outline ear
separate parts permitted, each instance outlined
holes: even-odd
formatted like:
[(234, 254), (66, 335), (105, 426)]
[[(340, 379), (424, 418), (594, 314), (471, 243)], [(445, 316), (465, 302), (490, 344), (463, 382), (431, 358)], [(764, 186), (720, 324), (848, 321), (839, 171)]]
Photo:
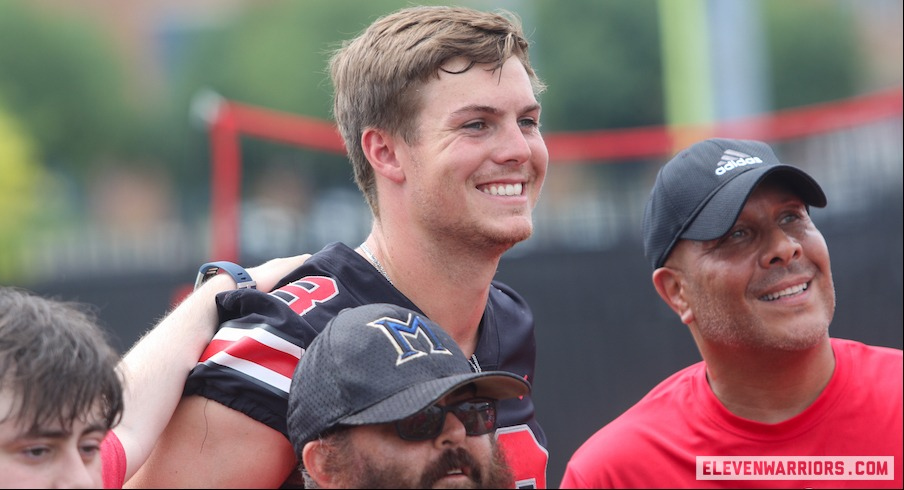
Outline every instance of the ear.
[(397, 152), (400, 149), (396, 137), (383, 130), (372, 128), (368, 128), (363, 131), (361, 139), (362, 150), (373, 168), (375, 173), (383, 176), (397, 183), (403, 182), (405, 177)]
[(663, 300), (680, 318), (684, 324), (689, 325), (694, 321), (694, 314), (691, 306), (685, 296), (684, 278), (681, 271), (666, 266), (657, 269), (653, 272), (652, 281), (657, 292)]
[(319, 488), (337, 488), (337, 475), (330, 474), (327, 470), (330, 448), (319, 439), (306, 443), (302, 450), (302, 463), (304, 468), (312, 479), (316, 482)]

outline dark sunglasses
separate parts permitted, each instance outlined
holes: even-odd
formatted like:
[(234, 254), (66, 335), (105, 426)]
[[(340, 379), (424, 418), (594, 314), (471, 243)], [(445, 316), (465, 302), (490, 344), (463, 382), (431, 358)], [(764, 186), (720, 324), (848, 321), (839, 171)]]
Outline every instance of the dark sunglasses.
[(442, 433), (447, 413), (451, 413), (460, 420), (464, 427), (468, 436), (476, 436), (490, 433), (495, 429), (497, 413), (495, 400), (483, 399), (473, 399), (446, 406), (432, 405), (418, 412), (395, 423), (396, 428), (399, 438), (410, 441), (421, 441), (433, 439)]

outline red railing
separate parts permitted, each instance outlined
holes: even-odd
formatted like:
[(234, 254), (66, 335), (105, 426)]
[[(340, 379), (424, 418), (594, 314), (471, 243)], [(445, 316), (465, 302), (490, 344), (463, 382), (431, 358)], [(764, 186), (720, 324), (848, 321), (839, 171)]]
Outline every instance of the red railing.
[[(755, 139), (772, 142), (833, 131), (902, 115), (902, 87), (897, 87), (853, 98), (774, 112), (741, 119), (694, 126), (655, 126), (574, 132), (546, 133), (544, 137), (553, 164), (602, 163), (629, 159), (667, 156), (696, 140), (712, 137)], [(345, 147), (335, 126), (332, 122), (221, 99), (210, 121), (210, 132), (212, 159), (212, 212), (211, 259), (236, 261), (239, 257), (238, 234), (240, 191), (242, 171), (240, 145), (240, 136), (250, 136), (331, 153), (345, 154)]]

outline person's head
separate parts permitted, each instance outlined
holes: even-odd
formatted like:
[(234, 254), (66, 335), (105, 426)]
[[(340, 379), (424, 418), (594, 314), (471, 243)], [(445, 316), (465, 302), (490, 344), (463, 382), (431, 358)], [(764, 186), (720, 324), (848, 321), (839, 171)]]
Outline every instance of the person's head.
[(353, 168), (355, 179), (375, 215), (380, 216), (377, 204), (374, 172), (362, 147), (362, 136), (367, 128), (378, 128), (413, 145), (421, 136), (421, 113), (429, 98), (423, 90), (424, 86), (442, 76), (459, 76), (472, 70), (488, 70), (498, 75), (506, 61), (513, 57), (522, 65), (535, 97), (546, 88), (535, 73), (528, 57), (528, 44), (518, 18), (509, 12), (488, 13), (461, 7), (417, 6), (399, 10), (376, 20), (357, 37), (346, 42), (330, 59), (330, 68), (334, 89), (333, 115), (343, 137)]
[(116, 368), (119, 358), (91, 313), (82, 305), (47, 299), (23, 290), (0, 286), (0, 486), (20, 486), (24, 488), (87, 487), (99, 488), (102, 484), (101, 460), (99, 453), (101, 441), (121, 417), (123, 406), (122, 383)]
[(824, 207), (827, 201), (823, 191), (813, 178), (799, 168), (781, 163), (769, 146), (759, 141), (723, 139), (709, 139), (695, 144), (680, 152), (660, 170), (646, 206), (642, 225), (645, 254), (654, 270), (653, 281), (658, 293), (691, 329), (698, 344), (721, 345), (729, 347), (795, 351), (808, 348), (825, 339), (834, 313), (835, 297), (828, 250), (824, 238), (809, 217), (810, 206)]
[(290, 389), (288, 413), (288, 434), (302, 465), (307, 487), (394, 488), (456, 486), (508, 487), (515, 484), (504, 455), (495, 442), (496, 401), (526, 395), (530, 388), (527, 381), (511, 373), (499, 371), (471, 372), (470, 364), (448, 334), (421, 314), (396, 305), (372, 304), (345, 310), (336, 316), (307, 348), (295, 371)]

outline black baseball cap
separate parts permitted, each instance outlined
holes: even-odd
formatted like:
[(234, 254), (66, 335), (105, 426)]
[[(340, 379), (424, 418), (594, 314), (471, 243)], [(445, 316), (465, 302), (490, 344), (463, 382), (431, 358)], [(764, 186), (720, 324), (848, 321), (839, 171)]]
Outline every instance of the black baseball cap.
[(767, 144), (759, 141), (715, 138), (699, 142), (680, 152), (659, 171), (644, 211), (642, 230), (645, 256), (655, 270), (663, 265), (679, 239), (706, 241), (721, 237), (733, 226), (752, 191), (766, 176), (777, 174), (795, 190), (808, 206), (823, 207), (827, 204), (826, 196), (816, 181), (801, 169), (781, 163)]
[(531, 389), (526, 380), (512, 373), (501, 371), (472, 372), (470, 364), (457, 345), (443, 329), (423, 315), (403, 307), (387, 304), (370, 304), (344, 310), (331, 320), (305, 351), (296, 367), (290, 388), (288, 404), (288, 433), (296, 452), (299, 456), (304, 445), (337, 425), (361, 425), (387, 423), (401, 420), (433, 404), (457, 388), (473, 383), (476, 396), (500, 400), (526, 395)]

